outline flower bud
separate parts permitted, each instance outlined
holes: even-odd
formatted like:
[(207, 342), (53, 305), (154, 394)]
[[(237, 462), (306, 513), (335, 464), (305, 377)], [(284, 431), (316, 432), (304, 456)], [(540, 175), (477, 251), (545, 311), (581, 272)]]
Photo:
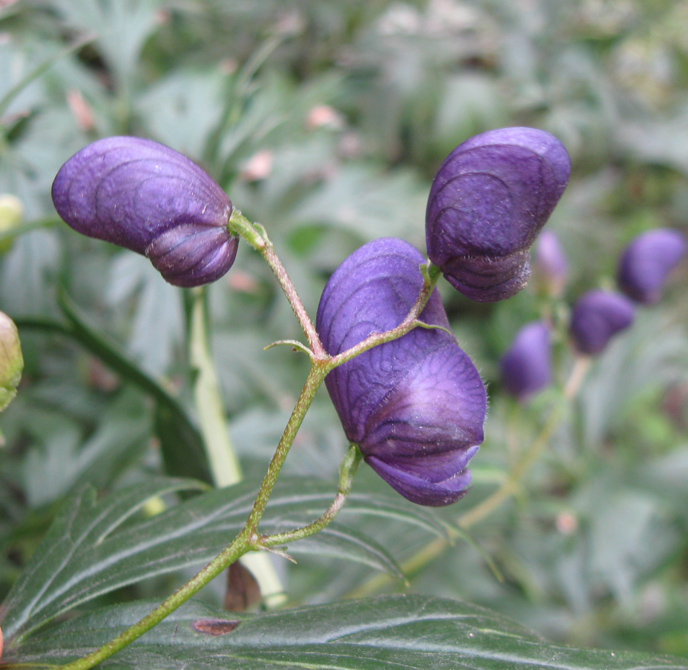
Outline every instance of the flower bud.
[[(478, 372), (468, 356), (460, 349), (454, 336), (445, 330), (417, 328), (399, 339), (379, 345), (334, 369), (326, 378), (326, 385), (349, 440), (359, 445), (367, 463), (396, 490), (411, 501), (422, 505), (439, 506), (454, 502), (464, 495), (472, 477), (466, 465), (482, 443), (487, 400), (485, 388)], [(341, 353), (374, 333), (381, 333), (400, 325), (417, 299), (424, 283), (420, 268), (424, 257), (406, 241), (383, 237), (365, 245), (345, 260), (332, 276), (324, 290), (317, 313), (317, 328), (325, 348), (332, 356)], [(438, 292), (434, 290), (420, 318), (425, 323), (448, 328), (449, 323)]]
[(620, 260), (617, 276), (619, 286), (626, 295), (638, 303), (651, 304), (659, 301), (666, 279), (686, 254), (688, 248), (684, 236), (676, 230), (661, 228), (644, 233), (635, 238), (625, 250)]
[(561, 142), (548, 132), (531, 128), (516, 127), (489, 131), (471, 138), (456, 148), (447, 158), (438, 171), (431, 188), (426, 214), (426, 237), (429, 257), (442, 271), (449, 282), (465, 296), (478, 301), (492, 302), (512, 297), (524, 287), (530, 275), (529, 248), (554, 209), (568, 182), (571, 167), (569, 155)]
[[(16, 196), (9, 194), (0, 195), (0, 233), (5, 233), (19, 226), (22, 221), (24, 212), (23, 204)], [(10, 250), (13, 242), (12, 238), (8, 238), (0, 241), (0, 253), (4, 253)]]
[(570, 330), (577, 348), (582, 353), (592, 355), (601, 353), (613, 336), (632, 325), (635, 315), (635, 307), (629, 299), (618, 293), (600, 290), (592, 290), (582, 296), (573, 307), (570, 326)]
[(554, 232), (545, 229), (539, 236), (535, 250), (533, 268), (536, 285), (540, 292), (553, 297), (561, 296), (565, 288), (568, 275), (568, 261), (558, 238)]
[(133, 137), (111, 137), (97, 141), (78, 152), (63, 165), (53, 182), (52, 197), (59, 215), (75, 230), (88, 236), (108, 241), (147, 256), (168, 282), (177, 286), (190, 287), (211, 283), (226, 273), (235, 260), (239, 238), (230, 234), (227, 225), (232, 212), (232, 203), (217, 183), (197, 165), (181, 154), (151, 140)]
[(9, 405), (16, 395), (24, 364), (17, 327), (11, 319), (5, 314), (0, 311), (0, 411), (2, 411)]
[(500, 363), (502, 379), (507, 390), (521, 401), (527, 401), (531, 396), (549, 386), (552, 380), (551, 341), (550, 327), (542, 321), (538, 321), (527, 324), (519, 331), (510, 348), (502, 358)]

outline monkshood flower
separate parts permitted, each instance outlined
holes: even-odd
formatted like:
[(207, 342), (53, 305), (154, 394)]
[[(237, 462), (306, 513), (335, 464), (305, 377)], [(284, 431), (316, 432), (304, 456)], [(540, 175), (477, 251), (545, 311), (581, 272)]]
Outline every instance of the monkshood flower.
[(571, 166), (569, 155), (561, 142), (548, 132), (531, 128), (515, 127), (489, 131), (471, 138), (456, 148), (446, 159), (437, 173), (431, 188), (426, 214), (426, 238), (429, 258), (442, 270), (447, 280), (465, 296), (478, 301), (492, 302), (512, 297), (524, 287), (530, 275), (529, 250), (539, 232), (552, 213), (568, 182)]
[(683, 235), (676, 230), (661, 228), (644, 233), (635, 238), (625, 250), (620, 260), (617, 276), (619, 286), (626, 295), (638, 303), (651, 304), (659, 301), (666, 279), (686, 254), (688, 246)]
[(227, 226), (232, 210), (232, 203), (217, 183), (197, 165), (181, 154), (163, 145), (147, 139), (121, 136), (103, 139), (90, 144), (67, 161), (58, 172), (52, 187), (52, 197), (58, 214), (73, 228), (84, 235), (108, 241), (147, 256), (168, 282), (177, 286), (192, 287), (212, 282), (226, 273), (235, 260), (239, 238), (231, 235)]
[(16, 395), (24, 364), (18, 330), (14, 322), (5, 314), (0, 311), (0, 411), (2, 411), (9, 405)]
[[(482, 441), (487, 401), (485, 388), (478, 372), (470, 359), (460, 348), (454, 336), (445, 330), (417, 328), (401, 338), (378, 346), (334, 369), (326, 378), (326, 385), (349, 440), (359, 445), (367, 463), (398, 492), (415, 503), (433, 506), (448, 505), (463, 496), (472, 478), (467, 466)], [(402, 239), (382, 238), (366, 244), (345, 260), (332, 276), (324, 290), (317, 313), (317, 328), (327, 352), (334, 356), (372, 335), (399, 326), (415, 302), (424, 284), (420, 266), (425, 260), (418, 250)], [(420, 318), (426, 323), (448, 328), (449, 324), (439, 293), (434, 291)]]
[(518, 333), (511, 346), (500, 361), (501, 375), (505, 386), (508, 391), (522, 401), (527, 401), (536, 393), (550, 385), (552, 381), (551, 338), (550, 328), (545, 322), (537, 321), (525, 325)]
[(570, 330), (577, 348), (582, 353), (592, 355), (601, 353), (613, 336), (631, 326), (635, 317), (635, 308), (632, 302), (622, 294), (601, 290), (592, 290), (583, 295), (575, 304), (572, 311), (570, 326)]
[(568, 261), (557, 235), (553, 231), (545, 230), (539, 236), (535, 250), (533, 264), (533, 271), (535, 282), (539, 290), (546, 294), (556, 297), (562, 296), (568, 276)]

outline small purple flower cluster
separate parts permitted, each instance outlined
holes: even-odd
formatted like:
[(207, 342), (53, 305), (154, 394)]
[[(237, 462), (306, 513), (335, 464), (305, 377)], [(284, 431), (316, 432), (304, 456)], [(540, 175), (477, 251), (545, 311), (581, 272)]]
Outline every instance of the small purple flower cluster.
[[(613, 337), (630, 327), (635, 319), (636, 304), (653, 304), (659, 300), (668, 277), (687, 253), (686, 239), (677, 231), (669, 229), (656, 229), (640, 235), (633, 240), (620, 257), (617, 273), (617, 281), (621, 292), (598, 289), (590, 290), (579, 298), (574, 305), (570, 317), (569, 330), (576, 350), (582, 355), (593, 356), (602, 353)], [(520, 400), (526, 401), (535, 393), (549, 386), (552, 382), (550, 327), (546, 322), (535, 322), (527, 325), (518, 333), (512, 345), (501, 361), (502, 378), (506, 389)], [(557, 297), (561, 295), (566, 282), (567, 266), (566, 257), (554, 233), (542, 234), (534, 262), (541, 284), (550, 295)]]

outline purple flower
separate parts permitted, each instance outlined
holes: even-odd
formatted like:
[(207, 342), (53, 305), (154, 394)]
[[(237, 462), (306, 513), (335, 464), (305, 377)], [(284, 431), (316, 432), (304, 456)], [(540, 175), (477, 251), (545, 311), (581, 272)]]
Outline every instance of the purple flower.
[(570, 326), (570, 330), (578, 350), (583, 353), (592, 355), (599, 354), (605, 348), (612, 337), (627, 328), (633, 323), (635, 315), (635, 307), (629, 299), (618, 293), (600, 290), (592, 290), (583, 295), (573, 307)]
[(664, 284), (668, 276), (686, 254), (687, 248), (686, 240), (682, 234), (674, 230), (662, 228), (647, 232), (636, 237), (626, 249), (620, 260), (617, 277), (620, 288), (625, 294), (638, 303), (651, 304), (659, 301)]
[(494, 130), (478, 135), (461, 144), (447, 157), (437, 174), (431, 188), (426, 215), (426, 232), (428, 255), (454, 287), (469, 298), (480, 301), (492, 302), (512, 297), (524, 287), (530, 275), (529, 248), (554, 209), (568, 182), (571, 167), (569, 155), (560, 141), (548, 132), (531, 128), (517, 127)]
[(568, 261), (558, 238), (554, 232), (545, 229), (539, 236), (535, 250), (533, 267), (536, 283), (544, 293), (557, 297), (563, 293), (568, 275)]
[[(368, 464), (395, 489), (411, 501), (424, 505), (439, 506), (454, 502), (464, 495), (471, 478), (467, 465), (482, 441), (487, 401), (485, 388), (478, 372), (468, 356), (460, 349), (453, 335), (444, 330), (416, 328), (401, 338), (378, 346), (336, 368), (326, 377), (326, 385), (349, 440), (359, 445)], [(317, 315), (317, 327), (325, 348), (332, 355), (342, 352), (374, 333), (384, 332), (399, 325), (416, 301), (423, 284), (420, 268), (424, 257), (406, 241), (392, 238), (382, 238), (366, 244), (344, 261), (324, 288)], [(438, 292), (434, 291), (421, 317), (424, 322), (448, 328), (449, 324)]]
[(538, 321), (527, 324), (519, 331), (510, 348), (501, 359), (500, 367), (503, 381), (508, 391), (522, 401), (526, 401), (534, 394), (549, 386), (552, 380), (551, 341), (550, 327), (542, 321)]
[(91, 143), (67, 161), (58, 172), (52, 187), (52, 196), (57, 212), (75, 230), (85, 235), (108, 241), (147, 256), (168, 282), (181, 287), (197, 286), (214, 281), (226, 273), (234, 262), (239, 239), (229, 233), (227, 225), (232, 212), (232, 203), (217, 183), (197, 165), (181, 154), (151, 140), (133, 137), (111, 137)]

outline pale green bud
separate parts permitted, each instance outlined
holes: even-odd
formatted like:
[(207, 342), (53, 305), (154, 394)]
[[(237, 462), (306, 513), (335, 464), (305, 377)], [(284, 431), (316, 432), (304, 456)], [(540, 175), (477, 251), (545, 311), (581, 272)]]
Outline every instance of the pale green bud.
[(4, 410), (10, 403), (16, 395), (24, 364), (17, 327), (11, 319), (5, 314), (0, 311), (0, 411)]
[[(4, 194), (0, 196), (0, 234), (13, 229), (20, 225), (23, 219), (24, 211), (22, 202), (16, 196), (9, 194)], [(12, 238), (8, 238), (0, 241), (0, 253), (5, 253), (12, 247)]]

